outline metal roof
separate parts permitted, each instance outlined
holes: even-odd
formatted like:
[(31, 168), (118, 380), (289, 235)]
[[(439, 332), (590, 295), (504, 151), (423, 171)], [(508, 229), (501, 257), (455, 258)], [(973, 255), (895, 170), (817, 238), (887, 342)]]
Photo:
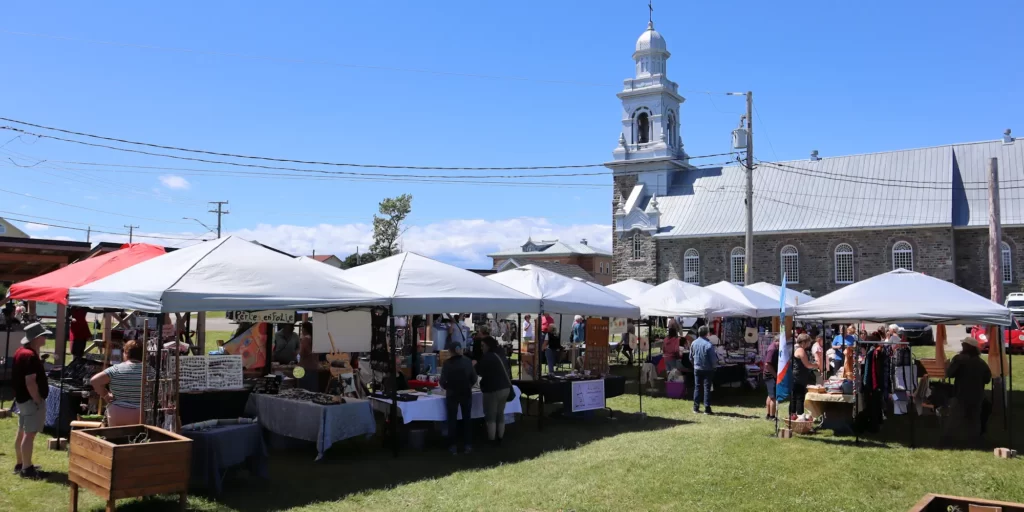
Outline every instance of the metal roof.
[(596, 278), (578, 265), (554, 262), (538, 261), (519, 261), (511, 258), (508, 263), (512, 264), (505, 266), (504, 270), (508, 270), (528, 265), (533, 265), (570, 278), (579, 278), (585, 281), (592, 281)]
[(587, 244), (577, 243), (567, 243), (556, 240), (552, 241), (535, 242), (536, 245), (551, 244), (542, 250), (537, 251), (525, 252), (520, 249), (514, 249), (492, 253), (487, 255), (489, 257), (505, 257), (542, 255), (546, 256), (565, 255), (598, 255), (611, 256), (611, 252)]
[[(913, 226), (987, 226), (986, 186), (988, 158), (999, 157), (1001, 212), (1004, 225), (1024, 224), (1024, 192), (1024, 140), (1005, 145), (1001, 140), (868, 154), (782, 162), (760, 162), (754, 170), (754, 231), (760, 233), (883, 228)], [(745, 168), (737, 165), (676, 172), (666, 195), (658, 198), (661, 215), (659, 237), (693, 237), (743, 234), (745, 230)]]

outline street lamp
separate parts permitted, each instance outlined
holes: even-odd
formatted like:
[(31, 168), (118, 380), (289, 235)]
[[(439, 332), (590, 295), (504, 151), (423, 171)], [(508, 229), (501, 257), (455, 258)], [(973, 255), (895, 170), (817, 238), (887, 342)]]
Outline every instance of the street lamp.
[(215, 230), (211, 228), (201, 221), (199, 219), (190, 217), (184, 217), (181, 219), (186, 220), (192, 220), (198, 223), (203, 227), (207, 229), (207, 232), (214, 232)]

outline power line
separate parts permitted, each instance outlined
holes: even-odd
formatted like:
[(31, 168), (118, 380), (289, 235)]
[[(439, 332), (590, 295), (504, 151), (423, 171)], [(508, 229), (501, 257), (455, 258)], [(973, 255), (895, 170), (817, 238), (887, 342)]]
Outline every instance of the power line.
[(188, 224), (180, 221), (172, 221), (154, 218), (138, 216), (95, 209), (48, 199), (27, 194), (4, 189), (0, 189), (0, 192), (26, 197), (37, 200), (74, 208), (86, 210), (105, 214), (158, 222), (172, 224)]
[[(943, 190), (985, 190), (987, 187), (964, 187), (956, 186), (950, 181), (929, 181), (907, 180), (887, 178), (858, 176), (824, 171), (816, 171), (779, 163), (759, 161), (760, 165), (767, 165), (779, 171), (828, 180), (861, 184), (898, 186), (909, 188)], [(985, 183), (980, 181), (963, 181), (964, 185)], [(1024, 182), (1024, 178), (1015, 180), (1003, 180), (1004, 183), (1015, 182)], [(949, 184), (944, 186), (924, 186), (927, 185), (942, 185)]]
[[(97, 135), (41, 125), (7, 118), (0, 117), (0, 120), (47, 130), (106, 141), (167, 150), (232, 158), (256, 160), (283, 163), (362, 168), (457, 171), (497, 171), (520, 170), (574, 169), (604, 167), (603, 163), (539, 166), (466, 167), (426, 166), (347, 163), (337, 162), (313, 161), (228, 153), (206, 150), (185, 148)], [(377, 173), (361, 173), (278, 167), (266, 167), (213, 160), (209, 160), (135, 150), (57, 137), (29, 132), (13, 126), (2, 126), (0, 128), (33, 136), (103, 148), (155, 156), (228, 165), (236, 165), (293, 171), (376, 176), (399, 176), (421, 178), (497, 178), (502, 176), (466, 176), (389, 174)], [(505, 176), (509, 178), (600, 175), (607, 174), (607, 172), (588, 174), (572, 174)], [(689, 159), (699, 159), (725, 155), (734, 153), (723, 153), (710, 155), (690, 156)]]
[[(131, 235), (127, 235), (122, 232), (112, 232), (95, 230), (91, 230), (92, 233), (97, 233), (124, 236), (132, 236), (142, 238), (171, 240), (190, 241), (208, 241), (205, 239), (155, 235), (141, 235), (137, 234)], [(5, 217), (6, 220), (11, 220), (19, 222), (23, 222), (64, 229), (79, 231), (90, 231), (90, 229), (49, 223), (38, 222), (20, 218), (10, 217)], [(139, 226), (133, 226), (134, 229)], [(126, 225), (125, 228), (130, 227)]]

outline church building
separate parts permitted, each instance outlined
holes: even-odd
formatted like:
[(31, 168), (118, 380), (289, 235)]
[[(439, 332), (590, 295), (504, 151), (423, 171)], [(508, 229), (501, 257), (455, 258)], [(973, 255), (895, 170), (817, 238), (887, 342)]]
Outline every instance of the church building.
[[(754, 235), (751, 282), (766, 281), (779, 284), (784, 272), (792, 287), (818, 296), (895, 268), (905, 268), (947, 280), (988, 297), (988, 160), (998, 158), (1002, 235), (1001, 251), (1004, 294), (1021, 290), (1024, 274), (1024, 141), (1016, 142), (1009, 130), (998, 140), (847, 156), (820, 156), (814, 151), (807, 159), (782, 162), (756, 161), (753, 173)], [(622, 105), (621, 128), (609, 167), (615, 175), (611, 204), (613, 224), (613, 274), (616, 281), (632, 278), (655, 284), (673, 278), (704, 286), (723, 280), (744, 284), (747, 255), (744, 248), (746, 168), (741, 165), (706, 167), (690, 161), (678, 128), (684, 99), (668, 76), (669, 51), (665, 40), (651, 23), (637, 40), (633, 56), (635, 72), (618, 95)]]

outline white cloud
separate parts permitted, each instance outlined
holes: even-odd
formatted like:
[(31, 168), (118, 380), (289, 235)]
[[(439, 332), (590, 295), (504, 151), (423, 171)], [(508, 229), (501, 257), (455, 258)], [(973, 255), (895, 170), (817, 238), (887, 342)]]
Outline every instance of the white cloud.
[(49, 229), (49, 226), (43, 224), (39, 224), (30, 222), (24, 225), (24, 228), (29, 231), (45, 231)]
[[(483, 268), (489, 267), (491, 263), (486, 254), (500, 250), (518, 247), (530, 236), (536, 239), (559, 239), (572, 242), (585, 238), (596, 247), (610, 249), (612, 232), (608, 224), (556, 224), (545, 218), (514, 218), (501, 220), (461, 219), (410, 226), (402, 238), (403, 249), (461, 266)], [(231, 234), (263, 243), (297, 255), (310, 255), (314, 248), (318, 254), (335, 254), (343, 258), (357, 249), (365, 252), (372, 243), (372, 226), (367, 224), (351, 224), (341, 225), (322, 224), (314, 226), (279, 225), (259, 225), (254, 228), (235, 231)]]
[(160, 181), (165, 187), (172, 189), (186, 190), (189, 189), (191, 185), (184, 177), (176, 175), (162, 175), (158, 177)]
[[(403, 249), (415, 252), (465, 268), (488, 268), (492, 264), (486, 254), (500, 250), (519, 247), (530, 235), (535, 239), (559, 239), (569, 242), (576, 242), (585, 237), (592, 246), (610, 250), (612, 233), (610, 224), (557, 224), (546, 218), (513, 218), (499, 220), (459, 219), (409, 226), (402, 240)], [(252, 228), (229, 231), (229, 234), (256, 241), (296, 255), (324, 254), (334, 254), (343, 258), (357, 250), (366, 252), (372, 243), (372, 225), (357, 223), (353, 224), (320, 224), (309, 226), (285, 224), (280, 225), (260, 224)], [(211, 236), (193, 232), (172, 233), (168, 232), (153, 233), (137, 231), (135, 241), (179, 247), (191, 245), (198, 242), (180, 240), (184, 238), (202, 238)], [(94, 235), (94, 241), (127, 242), (127, 235)]]

